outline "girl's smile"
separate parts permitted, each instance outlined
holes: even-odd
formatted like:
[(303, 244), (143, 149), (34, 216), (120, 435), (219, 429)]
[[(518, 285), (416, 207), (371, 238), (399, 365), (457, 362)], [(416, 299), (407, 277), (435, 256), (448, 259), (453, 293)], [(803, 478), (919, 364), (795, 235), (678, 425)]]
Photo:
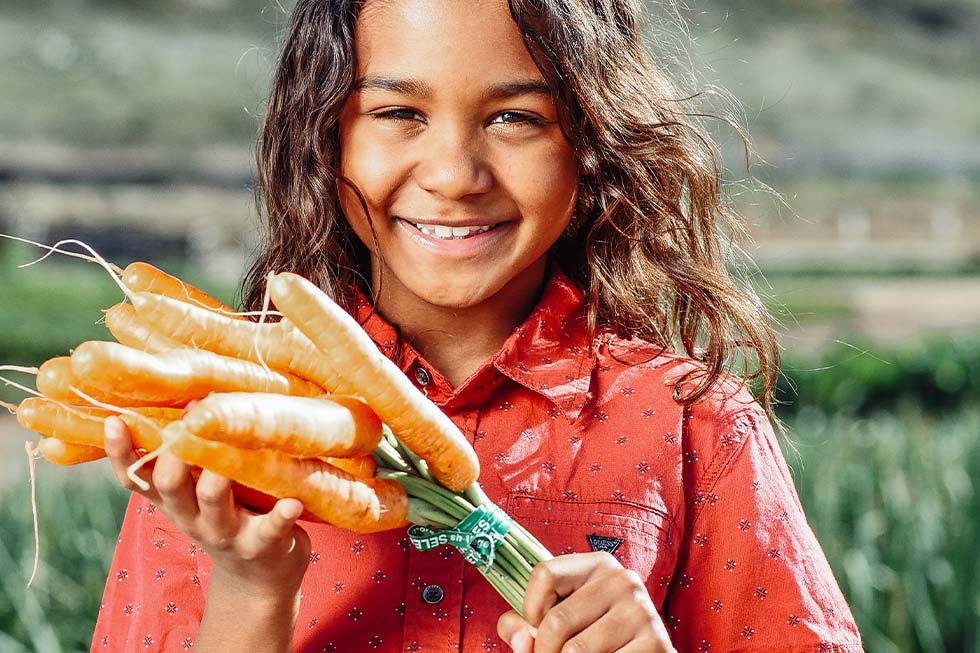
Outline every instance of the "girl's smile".
[(504, 320), (513, 328), (533, 303), (543, 283), (546, 253), (568, 224), (576, 204), (579, 171), (577, 158), (559, 127), (553, 99), (508, 10), (506, 1), (408, 0), (401, 2), (367, 2), (359, 17), (355, 37), (357, 81), (340, 119), (341, 174), (363, 194), (368, 215), (346, 183), (338, 184), (341, 207), (351, 226), (372, 253), (373, 284), (378, 306), (416, 314), (437, 309), (465, 312), (471, 309), (503, 308)]

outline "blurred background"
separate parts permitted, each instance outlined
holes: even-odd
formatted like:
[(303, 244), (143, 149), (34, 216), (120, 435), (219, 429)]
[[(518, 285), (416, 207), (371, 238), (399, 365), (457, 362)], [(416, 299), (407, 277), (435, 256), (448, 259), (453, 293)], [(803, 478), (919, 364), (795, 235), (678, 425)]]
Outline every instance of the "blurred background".
[[(852, 606), (869, 652), (980, 651), (980, 268), (980, 0), (848, 0), (691, 2), (685, 11), (702, 88), (717, 84), (735, 95), (756, 150), (747, 169), (734, 130), (711, 122), (726, 159), (730, 192), (754, 236), (747, 249), (759, 265), (745, 273), (778, 318), (785, 358), (778, 413), (789, 427), (785, 450), (809, 518)], [(5, 0), (0, 17), (0, 232), (47, 242), (80, 237), (119, 265), (138, 259), (152, 261), (234, 303), (241, 274), (256, 244), (257, 223), (251, 198), (252, 150), (276, 48), (291, 3), (271, 0)], [(0, 419), (0, 652), (87, 650), (126, 497), (101, 462), (70, 470), (38, 465), (41, 569), (32, 589), (24, 589), (34, 555), (24, 433), (8, 416)], [(94, 265), (57, 258), (18, 271), (38, 250), (6, 240), (0, 244), (0, 362), (32, 366), (89, 338), (106, 338), (99, 310), (121, 300), (118, 291)], [(649, 1), (652, 47), (667, 51), (683, 38), (660, 21), (666, 5)], [(17, 402), (24, 394), (4, 387), (1, 398)]]

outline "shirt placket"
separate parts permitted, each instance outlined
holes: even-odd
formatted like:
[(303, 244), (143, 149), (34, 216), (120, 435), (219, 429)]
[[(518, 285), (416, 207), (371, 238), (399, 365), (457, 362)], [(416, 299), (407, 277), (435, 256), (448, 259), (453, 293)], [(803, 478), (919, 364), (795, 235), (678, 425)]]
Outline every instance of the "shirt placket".
[(409, 653), (441, 653), (458, 651), (462, 616), (463, 577), (465, 561), (446, 546), (434, 551), (421, 552), (413, 548), (409, 551), (408, 570), (408, 590), (405, 603), (405, 618), (403, 650)]

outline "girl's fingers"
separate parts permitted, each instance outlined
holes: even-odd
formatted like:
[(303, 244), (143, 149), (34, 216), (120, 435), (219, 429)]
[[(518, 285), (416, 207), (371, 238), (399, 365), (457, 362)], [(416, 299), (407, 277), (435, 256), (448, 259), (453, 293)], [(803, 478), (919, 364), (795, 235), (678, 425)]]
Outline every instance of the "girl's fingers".
[(666, 638), (664, 641), (635, 640), (616, 650), (615, 653), (677, 653), (676, 649), (669, 642)]
[[(571, 650), (591, 651), (589, 653), (619, 653), (625, 650), (647, 653), (660, 653), (663, 649), (659, 647), (653, 647), (647, 641), (644, 648), (623, 649), (641, 640), (634, 640), (635, 629), (630, 621), (618, 617), (611, 612), (606, 614), (577, 634), (565, 640), (555, 650), (562, 650), (562, 646), (569, 646)], [(546, 637), (542, 633), (542, 641)], [(546, 647), (545, 651), (552, 650)]]
[[(152, 476), (152, 483), (161, 498), (163, 508), (168, 517), (186, 532), (193, 525), (199, 514), (198, 501), (195, 492), (194, 483), (189, 466), (169, 452), (164, 452), (156, 459)], [(195, 537), (199, 534), (195, 529), (187, 534)]]
[(525, 622), (516, 611), (511, 610), (502, 614), (498, 620), (497, 629), (499, 637), (508, 643), (514, 653), (533, 653), (535, 629)]
[(593, 578), (546, 612), (538, 626), (538, 643), (534, 653), (557, 653), (562, 650), (566, 642), (583, 637), (588, 645), (575, 650), (585, 650), (596, 653), (613, 651), (621, 645), (629, 641), (633, 633), (637, 632), (636, 624), (625, 620), (620, 621), (615, 633), (608, 633), (610, 639), (595, 639), (593, 630), (598, 623), (604, 623), (603, 634), (609, 627), (610, 608), (621, 595), (618, 587), (613, 587), (603, 578)]
[(569, 595), (584, 584), (597, 572), (622, 567), (609, 553), (584, 553), (561, 556), (540, 563), (532, 570), (525, 596), (524, 607), (525, 618), (531, 625), (538, 626), (548, 611), (562, 598)]
[(255, 529), (255, 534), (260, 544), (267, 547), (279, 543), (291, 535), (292, 530), (303, 511), (303, 504), (296, 499), (286, 498), (278, 501), (270, 512), (257, 517), (257, 525)]
[(234, 500), (231, 480), (208, 470), (203, 470), (196, 483), (196, 500), (200, 517), (200, 528), (205, 543), (209, 543), (211, 548), (223, 549), (232, 546), (235, 542), (240, 526), (239, 509)]
[(161, 500), (151, 481), (152, 466), (144, 467), (135, 473), (149, 485), (150, 489), (146, 491), (141, 490), (127, 475), (128, 466), (140, 459), (133, 448), (129, 430), (125, 423), (116, 416), (106, 417), (104, 424), (104, 438), (103, 445), (111, 464), (115, 477), (121, 486), (131, 491), (141, 494), (157, 505)]

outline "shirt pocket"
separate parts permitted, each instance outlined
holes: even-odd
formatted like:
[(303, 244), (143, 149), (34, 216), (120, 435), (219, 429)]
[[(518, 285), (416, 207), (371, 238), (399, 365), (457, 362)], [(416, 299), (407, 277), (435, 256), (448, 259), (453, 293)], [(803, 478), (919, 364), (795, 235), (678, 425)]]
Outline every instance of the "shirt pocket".
[[(548, 499), (525, 495), (512, 494), (508, 498), (506, 510), (512, 518), (526, 528), (554, 555), (588, 552), (594, 550), (608, 550), (626, 568), (635, 571), (645, 580), (651, 590), (665, 586), (671, 575), (676, 561), (676, 550), (672, 543), (672, 520), (666, 512), (652, 507), (627, 502)], [(651, 595), (663, 593), (651, 591)]]

